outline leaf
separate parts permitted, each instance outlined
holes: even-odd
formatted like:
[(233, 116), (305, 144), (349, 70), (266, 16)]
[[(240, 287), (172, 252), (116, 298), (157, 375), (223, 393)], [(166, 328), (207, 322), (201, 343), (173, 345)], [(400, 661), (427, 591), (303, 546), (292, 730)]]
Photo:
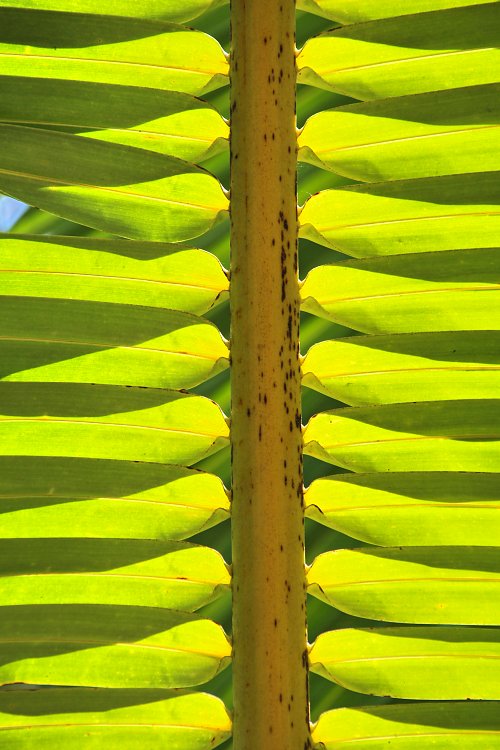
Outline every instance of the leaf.
[(301, 290), (302, 310), (367, 333), (406, 333), (432, 331), (495, 330), (498, 326), (497, 306), (500, 287), (498, 280), (498, 248), (485, 248), (431, 253), (419, 253), (355, 260), (313, 268), (303, 282)]
[[(112, 15), (164, 20), (179, 22), (190, 20), (207, 11), (224, 4), (224, 0), (144, 0), (139, 4), (131, 4), (129, 0), (106, 0), (105, 11), (107, 15)], [(101, 15), (103, 11), (103, 4), (97, 0), (0, 0), (0, 7), (10, 7), (83, 13)]]
[(469, 545), (496, 546), (500, 532), (500, 500), (500, 474), (494, 474), (439, 472), (403, 473), (343, 474), (316, 479), (305, 492), (306, 516), (350, 536), (372, 544), (387, 546), (404, 545)]
[(495, 104), (500, 94), (499, 84), (492, 84), (430, 93), (346, 106), (320, 112), (309, 118), (298, 138), (300, 160), (305, 161), (356, 180), (375, 181), (415, 178), (472, 172), (494, 171), (500, 168), (500, 159), (497, 148), (499, 119)]
[(131, 304), (174, 309), (200, 314), (227, 297), (228, 280), (217, 258), (206, 251), (176, 245), (171, 246), (160, 243), (72, 237), (52, 237), (0, 234), (2, 252), (0, 256), (0, 272), (2, 294)]
[(300, 214), (300, 236), (355, 257), (360, 257), (474, 248), (490, 248), (496, 245), (500, 223), (499, 218), (500, 184), (496, 172), (374, 184), (322, 191), (308, 200)]
[(499, 630), (491, 628), (442, 627), (387, 627), (374, 629), (344, 629), (319, 635), (310, 652), (311, 670), (351, 690), (368, 694), (420, 700), (497, 700), (500, 694), (500, 674), (497, 663), (500, 656)]
[(9, 606), (1, 608), (0, 627), (0, 679), (2, 683), (24, 682), (34, 684), (98, 687), (142, 688), (187, 687), (204, 683), (212, 678), (229, 663), (230, 644), (221, 627), (210, 621), (193, 615), (150, 607), (72, 604), (66, 605)]
[(386, 19), (337, 29), (308, 40), (298, 55), (298, 82), (334, 91), (362, 100), (377, 99), (498, 82), (500, 59), (496, 44), (497, 9), (494, 4), (485, 4)]
[(82, 538), (38, 539), (3, 539), (0, 549), (0, 574), (2, 578), (0, 605), (95, 604), (161, 607), (186, 611), (193, 611), (219, 597), (228, 588), (230, 581), (228, 569), (219, 553), (209, 548), (180, 542), (163, 542), (151, 540), (89, 539)]
[[(228, 201), (218, 181), (205, 171), (180, 160), (142, 150), (53, 131), (9, 125), (0, 125), (0, 135), (4, 148), (0, 156), (0, 190), (18, 199), (76, 222), (128, 238), (170, 242), (191, 239), (208, 231), (228, 209)], [(58, 160), (53, 159), (53, 153), (58, 153)]]
[(229, 501), (221, 480), (213, 475), (180, 467), (157, 464), (93, 459), (2, 456), (0, 460), (0, 509), (1, 515), (0, 536), (4, 538), (53, 537), (121, 538), (166, 540), (186, 538), (227, 519), (229, 514)]
[(350, 405), (368, 405), (417, 401), (496, 398), (500, 388), (500, 331), (462, 331), (455, 333), (443, 332), (404, 334), (388, 336), (358, 336), (322, 342), (312, 347), (306, 355), (302, 368), (304, 385)]
[(193, 387), (227, 368), (229, 352), (217, 328), (205, 319), (177, 311), (84, 301), (13, 297), (0, 297), (0, 379), (5, 381), (94, 383), (178, 389)]
[(424, 547), (418, 546), (383, 549), (365, 548), (338, 550), (319, 555), (314, 561), (307, 575), (309, 593), (342, 611), (358, 617), (394, 622), (431, 624), (500, 625), (500, 599), (497, 593), (500, 583), (500, 550), (496, 547)]
[(85, 746), (89, 750), (116, 749), (138, 750), (144, 747), (155, 750), (167, 747), (171, 750), (210, 750), (228, 738), (231, 731), (231, 722), (223, 703), (216, 697), (203, 693), (187, 693), (183, 691), (116, 689), (107, 690), (74, 688), (67, 689), (53, 688), (40, 690), (11, 690), (0, 694), (0, 732), (4, 729), (2, 743), (5, 750), (25, 750), (34, 746), (46, 749), (62, 745), (69, 750)]
[(426, 12), (442, 9), (477, 5), (486, 2), (496, 2), (496, 0), (407, 0), (403, 5), (397, 0), (359, 0), (311, 0), (298, 0), (297, 7), (305, 11), (338, 21), (343, 24), (355, 23), (394, 16)]
[(500, 399), (484, 400), (447, 401), (363, 407), (350, 407), (320, 414), (311, 419), (304, 432), (304, 453), (356, 472), (389, 471), (453, 471), (498, 472), (500, 468)]
[(35, 9), (0, 7), (0, 53), (3, 75), (42, 78), (49, 78), (135, 86), (140, 81), (141, 87), (184, 92), (190, 94), (199, 95), (227, 84), (228, 62), (222, 49), (216, 40), (202, 32), (159, 21), (110, 15), (106, 16), (68, 12), (56, 12), (40, 9), (38, 2)]
[(204, 101), (185, 94), (131, 86), (123, 86), (37, 78), (24, 78), (3, 75), (0, 79), (0, 121), (19, 125), (38, 126), (78, 134), (84, 137), (140, 148), (194, 162), (201, 161), (226, 149), (228, 145), (229, 127), (217, 111)]
[(228, 444), (228, 426), (218, 406), (207, 398), (156, 389), (101, 385), (61, 383), (4, 383), (0, 384), (0, 450), (3, 455), (76, 457), (127, 460), (189, 465), (219, 450)]
[(358, 708), (343, 708), (322, 713), (312, 732), (313, 741), (328, 750), (349, 747), (353, 744), (361, 750), (378, 750), (383, 747), (390, 747), (399, 750), (414, 748), (445, 747), (450, 750), (484, 750), (497, 747), (500, 740), (499, 704), (493, 702), (473, 703), (434, 703), (374, 706)]

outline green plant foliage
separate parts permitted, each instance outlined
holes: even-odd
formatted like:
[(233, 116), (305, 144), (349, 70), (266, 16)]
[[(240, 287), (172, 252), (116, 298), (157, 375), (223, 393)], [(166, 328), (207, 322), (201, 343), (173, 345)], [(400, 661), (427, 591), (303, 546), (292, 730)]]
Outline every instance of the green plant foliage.
[(66, 12), (53, 12), (40, 9), (17, 9), (10, 7), (0, 7), (0, 53), (2, 57), (2, 74), (26, 77), (47, 78), (135, 86), (139, 80), (142, 87), (200, 95), (227, 83), (228, 63), (221, 47), (213, 38), (201, 32), (167, 23), (120, 16), (106, 16)]
[(99, 84), (92, 82), (38, 78), (24, 78), (3, 75), (0, 79), (0, 118), (1, 122), (54, 129), (104, 141), (140, 148), (194, 162), (201, 161), (226, 149), (228, 144), (229, 127), (218, 112), (205, 101), (186, 94), (132, 86)]
[(299, 82), (328, 89), (362, 100), (368, 100), (498, 82), (500, 66), (500, 56), (495, 46), (497, 16), (498, 10), (493, 3), (392, 18), (369, 23), (349, 26), (323, 34), (308, 41), (298, 56)]
[(500, 158), (496, 145), (498, 141), (498, 113), (494, 105), (500, 94), (500, 86), (493, 84), (484, 86), (473, 86), (458, 90), (432, 92), (340, 107), (315, 114), (306, 123), (299, 137), (299, 159), (359, 181), (378, 181), (499, 170)]
[(350, 536), (375, 545), (390, 546), (398, 544), (417, 546), (434, 544), (487, 546), (496, 544), (500, 530), (499, 501), (500, 483), (498, 473), (431, 472), (381, 473), (367, 474), (342, 474), (316, 479), (305, 492), (308, 517)]
[(144, 0), (140, 3), (131, 3), (127, 0), (106, 0), (105, 6), (98, 0), (0, 0), (0, 7), (11, 7), (27, 9), (60, 11), (101, 15), (105, 9), (106, 15), (127, 16), (151, 19), (159, 19), (178, 23), (195, 18), (204, 12), (223, 4), (225, 0)]
[[(422, 13), (430, 11), (483, 4), (484, 0), (408, 0), (403, 4), (396, 0), (353, 0), (298, 0), (298, 7), (306, 11), (347, 24), (406, 14)], [(485, 0), (489, 2), (496, 2), (496, 0)]]
[[(104, 746), (123, 746), (136, 750), (146, 745), (153, 750), (159, 750), (166, 746), (174, 750), (203, 750), (217, 745), (230, 735), (230, 718), (221, 701), (210, 695), (202, 693), (187, 693), (183, 691), (118, 689), (53, 689), (47, 690), (36, 690), (26, 693), (11, 691), (0, 696), (0, 719), (2, 726), (9, 730), (9, 747), (24, 750), (35, 745), (46, 750), (63, 742), (67, 748), (87, 747), (91, 750)], [(56, 705), (58, 713), (46, 715)], [(25, 731), (27, 722), (30, 726), (29, 733)]]
[(498, 293), (500, 286), (495, 272), (498, 256), (498, 248), (472, 249), (420, 254), (417, 247), (415, 253), (342, 262), (311, 269), (302, 286), (303, 310), (365, 333), (377, 334), (452, 331), (485, 331), (498, 330), (500, 319), (498, 312)]
[(329, 679), (337, 680), (343, 685), (360, 692), (409, 699), (432, 700), (490, 700), (498, 696), (500, 681), (497, 663), (500, 653), (500, 641), (498, 628), (438, 627), (386, 627), (367, 629), (344, 629), (322, 634), (313, 645), (310, 655), (312, 669)]
[(151, 242), (134, 242), (117, 239), (108, 240), (88, 238), (30, 236), (1, 234), (2, 250), (0, 257), (0, 270), (3, 295), (83, 300), (155, 307), (188, 312), (199, 315), (227, 297), (228, 280), (217, 258), (205, 251), (186, 247), (179, 244), (170, 246)]
[[(229, 444), (228, 323), (228, 206), (228, 141), (229, 9), (225, 0), (0, 0), (0, 191), (35, 207), (0, 242), (0, 734), (4, 750), (164, 750), (209, 750), (230, 738), (229, 537)], [(500, 749), (500, 614), (498, 602), (500, 513), (500, 367), (498, 85), (498, 2), (491, 0), (299, 0), (298, 29), (298, 139), (302, 294), (306, 515), (309, 519), (308, 566), (311, 690), (315, 750)]]
[(492, 748), (498, 747), (498, 733), (499, 725), (498, 712), (500, 707), (498, 703), (490, 702), (480, 704), (435, 702), (423, 704), (411, 704), (366, 708), (346, 709), (324, 712), (313, 731), (313, 739), (327, 750), (348, 747), (354, 742), (362, 750), (376, 750), (384, 746), (399, 749), (438, 747), (469, 750)]

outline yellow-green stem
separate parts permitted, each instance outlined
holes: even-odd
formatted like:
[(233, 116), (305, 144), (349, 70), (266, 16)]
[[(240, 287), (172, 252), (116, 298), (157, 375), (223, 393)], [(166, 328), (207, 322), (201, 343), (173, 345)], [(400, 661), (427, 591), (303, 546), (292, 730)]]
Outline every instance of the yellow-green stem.
[(308, 709), (303, 506), (299, 344), (299, 294), (297, 270), (296, 147), (295, 98), (295, 4), (293, 0), (232, 0), (231, 113), (231, 310), (233, 493), (232, 530), (233, 538), (234, 750), (304, 750), (310, 746)]

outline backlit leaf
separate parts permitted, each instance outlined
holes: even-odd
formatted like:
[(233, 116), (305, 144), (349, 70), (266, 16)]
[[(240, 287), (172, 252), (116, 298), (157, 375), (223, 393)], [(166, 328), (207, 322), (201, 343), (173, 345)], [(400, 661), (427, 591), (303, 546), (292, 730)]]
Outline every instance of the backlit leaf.
[(96, 302), (8, 296), (0, 297), (0, 379), (9, 381), (44, 382), (72, 382), (128, 385), (176, 389), (193, 387), (228, 367), (228, 349), (216, 327), (205, 319), (182, 312)]
[(177, 91), (198, 95), (227, 84), (228, 62), (218, 42), (205, 33), (161, 21), (110, 15), (106, 16), (81, 13), (44, 10), (36, 2), (36, 9), (0, 7), (0, 54), (3, 75), (60, 79), (135, 86), (140, 82), (141, 87)]
[(230, 644), (220, 625), (198, 616), (153, 607), (70, 604), (62, 605), (7, 606), (0, 609), (0, 682), (4, 684), (19, 682), (35, 684), (99, 687), (142, 688), (188, 687), (206, 682), (227, 666), (230, 656)]
[(84, 746), (89, 750), (140, 750), (146, 746), (150, 750), (160, 750), (166, 746), (171, 750), (210, 750), (228, 738), (231, 730), (230, 718), (222, 702), (213, 696), (203, 693), (188, 693), (183, 691), (118, 689), (54, 688), (28, 691), (12, 690), (0, 694), (0, 729), (5, 750), (26, 750), (35, 746), (42, 750), (64, 745), (68, 750), (76, 750)]
[(408, 699), (433, 700), (464, 700), (468, 699), (497, 700), (500, 695), (500, 672), (497, 665), (500, 655), (500, 630), (493, 628), (447, 627), (408, 627), (395, 627), (337, 630), (320, 635), (311, 649), (310, 658), (312, 670), (348, 689), (362, 693)]
[(0, 605), (65, 604), (95, 604), (161, 607), (192, 612), (221, 595), (228, 587), (230, 579), (228, 570), (220, 554), (210, 548), (179, 542), (162, 542), (150, 540), (90, 539), (80, 538), (4, 540), (0, 546)]
[(127, 460), (189, 465), (227, 446), (229, 429), (219, 407), (207, 398), (159, 389), (101, 385), (61, 383), (25, 383), (3, 382), (0, 386), (0, 450), (3, 455), (74, 457)]
[(497, 271), (499, 252), (497, 248), (485, 248), (432, 253), (418, 253), (346, 261), (326, 266), (318, 266), (310, 271), (301, 288), (302, 308), (308, 312), (366, 333), (407, 333), (430, 331), (494, 330), (499, 328), (500, 316), (500, 284)]
[(498, 472), (500, 468), (500, 399), (485, 400), (443, 401), (364, 407), (352, 407), (321, 413), (311, 419), (304, 432), (305, 453), (355, 472), (390, 471), (451, 471)]
[[(10, 125), (0, 125), (0, 137), (3, 147), (0, 157), (0, 190), (30, 204), (77, 222), (128, 238), (172, 242), (194, 238), (208, 231), (228, 209), (228, 201), (218, 181), (207, 172), (180, 160), (139, 149), (58, 132)], [(53, 153), (58, 153), (58, 159), (54, 161)]]
[(120, 303), (175, 309), (200, 314), (227, 296), (228, 280), (217, 258), (206, 251), (175, 245), (151, 242), (140, 242), (118, 239), (103, 239), (71, 237), (49, 237), (29, 235), (0, 234), (2, 249), (0, 256), (0, 275), (2, 294)]
[(122, 86), (86, 82), (10, 76), (0, 76), (0, 122), (56, 129), (103, 141), (141, 148), (193, 162), (197, 162), (226, 149), (228, 145), (228, 126), (217, 112), (205, 102), (190, 95), (132, 86)]
[(415, 401), (496, 398), (500, 388), (500, 331), (466, 331), (454, 333), (443, 332), (406, 334), (389, 336), (359, 336), (322, 342), (309, 349), (302, 367), (304, 384), (345, 403), (355, 405), (369, 405)]
[(499, 116), (496, 106), (500, 92), (500, 86), (494, 84), (402, 97), (342, 107), (317, 113), (307, 121), (298, 139), (300, 159), (356, 180), (373, 181), (415, 178), (459, 173), (493, 171), (500, 168), (500, 157), (497, 149)]
[(385, 621), (426, 624), (500, 625), (500, 598), (497, 593), (500, 585), (500, 551), (498, 547), (420, 547), (342, 549), (322, 554), (315, 559), (308, 573), (308, 589), (310, 593), (338, 609), (355, 616)]
[(355, 257), (360, 257), (474, 248), (490, 248), (496, 246), (500, 227), (500, 181), (496, 172), (425, 179), (409, 180), (323, 191), (309, 199), (300, 213), (300, 236)]
[(166, 540), (171, 539), (182, 539), (212, 526), (228, 518), (229, 501), (221, 480), (216, 476), (182, 467), (148, 463), (90, 459), (2, 456), (0, 460), (0, 509), (1, 513), (0, 536), (4, 538), (53, 537), (121, 538)]
[(442, 747), (448, 750), (485, 750), (500, 747), (500, 705), (494, 702), (470, 703), (465, 702), (451, 703), (438, 703), (375, 706), (359, 708), (343, 708), (323, 713), (313, 730), (313, 741), (326, 750), (335, 750), (355, 746), (361, 750), (379, 750), (383, 747), (390, 747), (396, 750), (408, 750), (414, 748)]
[(405, 473), (342, 474), (316, 479), (305, 492), (306, 512), (308, 517), (357, 539), (373, 544), (386, 546), (399, 545), (496, 545), (500, 534), (500, 475), (496, 473), (437, 472)]
[(497, 82), (500, 70), (500, 54), (497, 47), (498, 8), (492, 3), (392, 18), (349, 26), (327, 32), (306, 42), (298, 57), (298, 82), (330, 90), (363, 100), (376, 99)]

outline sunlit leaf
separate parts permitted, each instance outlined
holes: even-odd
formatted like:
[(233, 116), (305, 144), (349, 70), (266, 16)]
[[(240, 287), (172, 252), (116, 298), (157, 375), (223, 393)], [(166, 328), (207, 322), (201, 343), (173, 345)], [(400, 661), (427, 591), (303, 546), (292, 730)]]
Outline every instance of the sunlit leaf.
[(8, 750), (27, 750), (35, 745), (43, 750), (62, 745), (69, 750), (75, 750), (84, 746), (90, 750), (116, 749), (137, 750), (146, 746), (151, 750), (160, 750), (166, 746), (171, 750), (210, 750), (228, 738), (231, 730), (231, 722), (222, 701), (209, 694), (162, 690), (52, 688), (28, 691), (12, 690), (0, 694), (0, 729), (3, 735), (3, 746)]
[(120, 303), (175, 309), (200, 314), (227, 296), (228, 280), (217, 258), (206, 251), (175, 245), (151, 242), (137, 242), (119, 239), (110, 240), (72, 237), (48, 237), (29, 235), (0, 234), (2, 249), (0, 256), (0, 274), (2, 294)]
[(463, 700), (467, 699), (496, 700), (500, 697), (500, 674), (498, 668), (500, 653), (500, 631), (495, 628), (437, 627), (407, 627), (344, 629), (321, 634), (313, 645), (310, 656), (312, 670), (352, 690), (363, 693), (409, 699), (432, 700)]
[(81, 13), (44, 10), (36, 3), (36, 9), (14, 8), (0, 6), (0, 54), (3, 75), (23, 76), (116, 84), (168, 90), (182, 91), (190, 94), (199, 95), (227, 83), (228, 63), (224, 53), (217, 41), (205, 33), (163, 22), (122, 16), (104, 16)]
[(135, 688), (187, 687), (204, 683), (229, 664), (230, 644), (221, 627), (206, 619), (197, 616), (154, 607), (69, 604), (61, 605), (6, 606), (1, 608), (0, 627), (0, 683), (25, 682), (35, 684)]
[(349, 26), (327, 32), (308, 41), (298, 56), (298, 82), (332, 90), (362, 100), (377, 99), (459, 87), (499, 82), (500, 54), (497, 48), (497, 33), (498, 13), (494, 3), (404, 16)]
[(309, 592), (336, 608), (356, 616), (384, 621), (430, 624), (500, 625), (500, 599), (496, 593), (500, 585), (500, 551), (498, 547), (420, 547), (366, 548), (328, 552), (318, 556), (314, 561), (307, 575)]
[(496, 145), (498, 141), (499, 114), (495, 105), (500, 94), (500, 86), (494, 84), (396, 98), (342, 107), (317, 113), (307, 121), (298, 139), (300, 159), (356, 180), (373, 181), (426, 177), (460, 173), (492, 171), (500, 169), (500, 157)]
[(500, 532), (500, 474), (494, 473), (437, 472), (408, 473), (386, 472), (367, 474), (342, 474), (316, 479), (305, 492), (306, 512), (308, 517), (357, 539), (377, 545), (390, 546), (399, 544), (416, 546), (437, 544), (495, 546)]

